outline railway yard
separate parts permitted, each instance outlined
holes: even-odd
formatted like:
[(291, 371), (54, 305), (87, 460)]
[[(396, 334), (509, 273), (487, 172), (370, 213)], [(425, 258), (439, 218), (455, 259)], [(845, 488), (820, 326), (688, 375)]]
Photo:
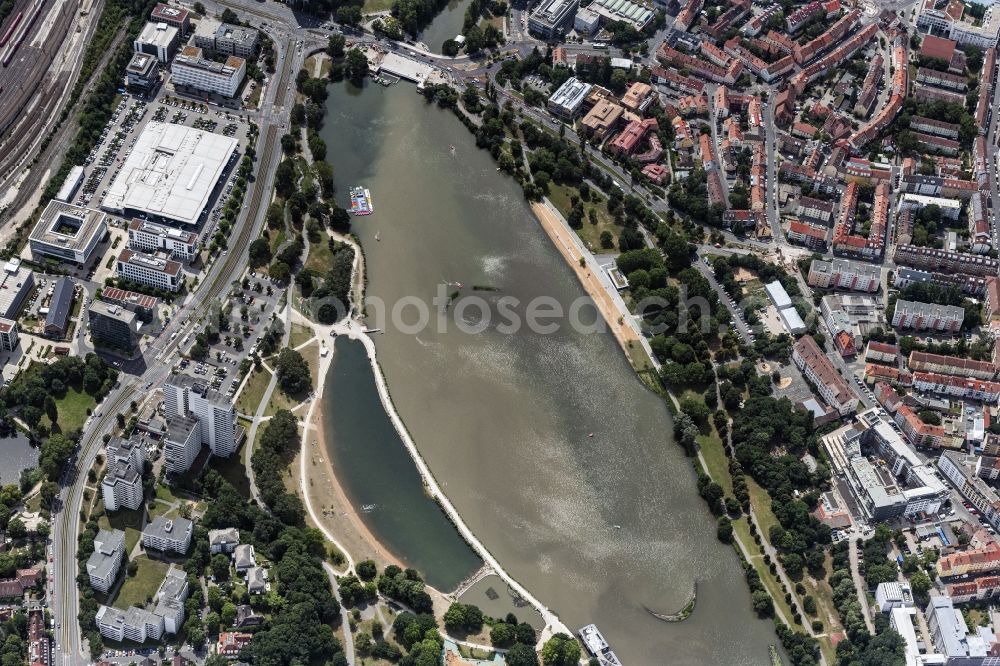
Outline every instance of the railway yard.
[(18, 200), (22, 200), (27, 193), (20, 191), (33, 189), (25, 179), (28, 156), (36, 145), (46, 137), (45, 129), (52, 126), (64, 106), (83, 60), (84, 49), (103, 5), (103, 0), (20, 0), (0, 28), (0, 190), (4, 193), (0, 201), (0, 218)]

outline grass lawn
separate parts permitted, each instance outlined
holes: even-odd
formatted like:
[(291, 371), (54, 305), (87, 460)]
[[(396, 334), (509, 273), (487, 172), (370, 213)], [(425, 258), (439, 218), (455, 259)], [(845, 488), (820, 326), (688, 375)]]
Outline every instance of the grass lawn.
[(318, 385), (318, 376), (320, 363), (319, 350), (319, 343), (315, 341), (299, 350), (300, 354), (309, 366), (312, 383), (314, 387)]
[[(601, 196), (594, 194), (592, 189), (591, 201), (583, 202), (585, 214), (582, 228), (576, 231), (585, 244), (595, 251), (601, 251), (600, 236), (604, 230), (610, 231), (617, 240), (622, 229), (614, 220), (607, 209), (606, 201)], [(572, 206), (570, 202), (573, 195), (577, 195), (577, 189), (567, 186), (553, 185), (550, 188), (549, 198), (553, 205), (568, 219)], [(591, 208), (596, 212), (597, 224), (590, 223), (590, 213)], [(604, 252), (614, 252), (613, 248)]]
[(332, 260), (332, 253), (325, 238), (317, 243), (310, 243), (308, 256), (304, 265), (304, 269), (315, 271), (320, 274), (325, 274), (330, 268)]
[[(282, 245), (286, 239), (286, 229), (284, 228), (274, 230), (269, 230), (270, 251), (273, 256), (276, 252), (278, 247)], [(266, 274), (266, 267), (262, 267), (263, 270)]]
[(255, 414), (271, 379), (271, 373), (262, 368), (258, 370), (254, 370), (236, 399), (236, 411), (251, 416)]
[(157, 484), (155, 491), (155, 495), (157, 499), (172, 503), (179, 501), (179, 499), (172, 491), (170, 487), (162, 484)]
[[(282, 391), (278, 386), (272, 393), (270, 401), (265, 412), (265, 416), (272, 416), (278, 411), (282, 409), (291, 410), (302, 402), (306, 397), (305, 395), (296, 397), (289, 396)], [(260, 428), (261, 432), (264, 429)]]
[(134, 558), (138, 565), (138, 569), (136, 575), (132, 577), (126, 577), (115, 600), (115, 608), (125, 609), (133, 605), (143, 607), (149, 598), (153, 597), (161, 584), (169, 567), (167, 563), (152, 560), (145, 556)]
[(158, 501), (152, 504), (152, 508), (149, 509), (149, 516), (150, 520), (160, 515), (165, 515), (169, 513), (177, 513), (176, 509), (173, 509), (169, 504)]
[(42, 417), (41, 422), (52, 428), (53, 432), (60, 432), (64, 434), (81, 429), (89, 416), (88, 411), (92, 411), (96, 404), (96, 400), (90, 395), (81, 390), (68, 386), (64, 397), (56, 400), (58, 426), (54, 428), (46, 415)]
[(365, 0), (362, 9), (363, 13), (372, 13), (382, 11), (387, 11), (391, 9), (394, 0)]
[(311, 328), (300, 324), (293, 323), (291, 326), (290, 337), (290, 347), (294, 350), (314, 336), (313, 335)]
[(770, 532), (770, 528), (779, 524), (777, 519), (770, 508), (771, 502), (770, 498), (766, 490), (761, 487), (747, 474), (746, 480), (754, 512), (763, 538), (768, 539)]
[(723, 489), (728, 497), (732, 497), (732, 478), (729, 472), (728, 461), (722, 441), (713, 427), (711, 433), (707, 435), (698, 435), (697, 441), (708, 469), (708, 473)]
[(115, 528), (125, 532), (125, 553), (130, 553), (141, 536), (141, 531), (145, 524), (143, 518), (144, 510), (141, 508), (133, 511), (125, 509), (104, 514), (99, 520), (99, 526), (105, 529)]

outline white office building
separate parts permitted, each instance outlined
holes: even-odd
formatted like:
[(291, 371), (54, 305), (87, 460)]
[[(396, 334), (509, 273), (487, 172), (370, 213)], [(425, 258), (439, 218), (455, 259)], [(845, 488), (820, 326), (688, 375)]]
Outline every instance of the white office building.
[(186, 553), (190, 545), (193, 528), (193, 524), (190, 520), (180, 517), (169, 519), (160, 514), (145, 527), (142, 533), (142, 543), (144, 548), (151, 548), (165, 552), (174, 552), (182, 555)]
[(200, 425), (200, 442), (209, 446), (213, 454), (222, 457), (228, 457), (234, 453), (237, 446), (235, 412), (232, 402), (215, 390), (187, 375), (176, 375), (171, 377), (163, 387), (165, 408), (168, 418), (187, 417), (196, 419)]
[(214, 93), (227, 97), (235, 97), (246, 75), (246, 60), (236, 56), (229, 56), (223, 64), (203, 58), (200, 50), (191, 51), (186, 48), (182, 53), (176, 56), (171, 67), (174, 86), (186, 86), (203, 92)]
[(579, 114), (586, 99), (592, 88), (590, 84), (581, 81), (574, 77), (571, 77), (561, 85), (549, 99), (547, 105), (548, 110), (554, 115), (567, 120), (571, 120)]
[(49, 257), (82, 265), (88, 262), (107, 231), (106, 216), (103, 212), (53, 200), (46, 205), (29, 238), (32, 254), (36, 261), (43, 257)]
[(105, 593), (110, 589), (117, 575), (124, 556), (124, 532), (116, 529), (110, 530), (100, 529), (94, 540), (94, 550), (87, 562), (87, 570), (91, 586), (95, 590)]
[(7, 351), (13, 351), (18, 345), (19, 341), (17, 324), (16, 321), (0, 317), (0, 349)]
[(129, 248), (139, 251), (149, 253), (164, 251), (170, 254), (175, 260), (187, 262), (197, 257), (198, 243), (198, 235), (191, 231), (186, 231), (139, 219), (133, 219), (129, 226)]
[(531, 33), (546, 39), (559, 38), (572, 27), (575, 13), (579, 4), (578, 0), (543, 0), (529, 13), (528, 28)]
[(121, 251), (117, 261), (116, 275), (120, 278), (165, 291), (178, 292), (183, 284), (183, 277), (180, 263), (153, 255), (138, 252), (126, 248)]
[(167, 63), (176, 51), (179, 41), (179, 32), (176, 27), (162, 22), (157, 23), (147, 22), (140, 34), (133, 42), (134, 52), (155, 56), (161, 63)]

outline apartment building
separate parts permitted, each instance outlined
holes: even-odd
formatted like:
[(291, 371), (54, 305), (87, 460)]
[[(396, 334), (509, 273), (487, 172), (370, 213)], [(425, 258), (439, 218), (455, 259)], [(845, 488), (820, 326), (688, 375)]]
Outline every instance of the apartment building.
[(983, 277), (997, 276), (1000, 263), (990, 257), (969, 253), (909, 245), (898, 245), (894, 254), (895, 263), (930, 271), (954, 273), (961, 273)]
[(972, 45), (984, 50), (996, 47), (1000, 30), (1000, 16), (989, 7), (979, 25), (964, 20), (964, 4), (959, 0), (949, 0), (940, 8), (935, 0), (925, 0), (917, 17), (917, 28), (922, 31), (945, 37), (963, 45)]
[(916, 413), (906, 404), (899, 404), (894, 415), (894, 421), (899, 427), (907, 441), (913, 446), (918, 447), (938, 449), (957, 449), (963, 446), (964, 437), (950, 430), (944, 426), (924, 423)]
[(188, 417), (196, 419), (200, 426), (200, 443), (208, 445), (215, 456), (228, 457), (236, 450), (237, 442), (234, 407), (229, 399), (204, 384), (187, 375), (176, 375), (171, 377), (163, 387), (165, 407), (168, 418)]
[(899, 355), (899, 346), (873, 341), (869, 341), (866, 348), (865, 355), (865, 360), (883, 363), (887, 363), (895, 365)]
[(825, 250), (827, 243), (827, 237), (828, 231), (825, 227), (796, 220), (791, 220), (788, 229), (786, 236), (789, 241), (821, 252)]
[(101, 605), (95, 618), (99, 632), (103, 637), (120, 642), (128, 640), (137, 643), (142, 643), (159, 640), (163, 634), (163, 618), (143, 609), (133, 606), (124, 611), (109, 606)]
[(835, 258), (831, 260), (814, 259), (811, 263), (806, 282), (813, 287), (832, 289), (842, 289), (872, 293), (878, 291), (880, 284), (880, 266), (840, 258)]
[(174, 634), (179, 633), (184, 623), (185, 613), (184, 603), (188, 596), (189, 590), (186, 572), (171, 564), (154, 598), (155, 606), (153, 613), (163, 618), (164, 632)]
[(177, 474), (185, 472), (190, 469), (199, 454), (202, 442), (201, 433), (201, 427), (197, 419), (181, 416), (174, 416), (169, 419), (167, 431), (164, 437), (164, 447), (163, 451), (166, 471), (172, 474)]
[(124, 532), (116, 529), (108, 530), (100, 529), (94, 540), (94, 550), (87, 562), (87, 571), (92, 588), (102, 593), (106, 593), (111, 587), (117, 575), (124, 556)]
[(155, 223), (134, 218), (130, 223), (128, 228), (129, 248), (138, 251), (152, 254), (161, 251), (169, 253), (173, 259), (185, 262), (192, 260), (197, 256), (198, 248), (198, 236), (195, 232), (178, 229)]
[(143, 486), (141, 472), (126, 462), (110, 463), (101, 485), (104, 504), (106, 511), (116, 511), (123, 508), (133, 510), (137, 509), (141, 506), (143, 499)]
[(977, 475), (977, 464), (979, 459), (974, 456), (969, 456), (957, 451), (944, 451), (940, 457), (937, 464), (940, 471), (955, 487), (963, 497), (967, 501), (975, 507), (983, 518), (995, 529), (1000, 529), (1000, 497), (995, 490)]
[(895, 309), (891, 323), (893, 327), (904, 329), (912, 329), (918, 331), (932, 330), (940, 332), (958, 332), (964, 320), (965, 312), (962, 307), (944, 305), (933, 303), (924, 303), (900, 299), (896, 301)]
[(805, 335), (798, 340), (793, 347), (792, 359), (807, 379), (811, 381), (825, 402), (843, 417), (856, 410), (857, 399), (846, 382), (810, 335)]
[(144, 548), (152, 548), (159, 551), (177, 553), (181, 555), (186, 554), (189, 548), (192, 536), (193, 524), (190, 520), (180, 517), (169, 519), (159, 514), (143, 530), (141, 539)]
[(922, 392), (930, 392), (953, 397), (990, 403), (995, 403), (1000, 397), (1000, 383), (957, 376), (920, 372), (914, 372), (912, 384), (913, 388)]
[(990, 361), (979, 361), (962, 357), (942, 355), (916, 351), (912, 351), (908, 360), (908, 366), (911, 371), (927, 372), (950, 375), (955, 375), (987, 380), (993, 380), (997, 377), (998, 368), (996, 364)]
[(938, 575), (942, 577), (949, 577), (980, 574), (1000, 571), (1000, 543), (992, 541), (981, 548), (972, 549), (941, 556), (936, 563)]
[(158, 289), (175, 293), (179, 291), (183, 284), (183, 276), (180, 263), (153, 255), (138, 252), (126, 248), (121, 251), (118, 258), (116, 268), (116, 274), (120, 278)]
[(984, 305), (985, 323), (989, 324), (1000, 321), (1000, 280), (996, 277), (988, 277), (986, 283), (986, 297), (984, 300)]

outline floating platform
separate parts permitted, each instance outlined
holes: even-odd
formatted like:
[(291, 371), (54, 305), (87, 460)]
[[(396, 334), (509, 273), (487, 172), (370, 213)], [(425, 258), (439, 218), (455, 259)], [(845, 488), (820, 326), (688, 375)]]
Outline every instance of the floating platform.
[(579, 630), (578, 634), (587, 651), (595, 658), (601, 666), (622, 666), (622, 664), (600, 632), (595, 624), (589, 624)]
[(355, 187), (350, 190), (351, 204), (350, 212), (354, 215), (359, 216), (369, 215), (374, 212), (374, 209), (370, 192), (367, 188)]

